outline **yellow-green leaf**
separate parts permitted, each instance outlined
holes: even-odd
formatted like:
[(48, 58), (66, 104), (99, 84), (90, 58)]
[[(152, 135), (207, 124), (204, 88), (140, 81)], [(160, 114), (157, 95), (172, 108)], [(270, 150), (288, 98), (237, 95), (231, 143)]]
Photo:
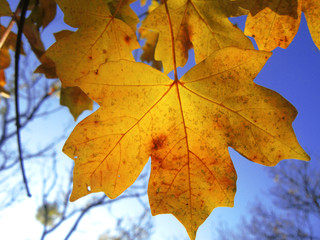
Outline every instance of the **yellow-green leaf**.
[(236, 188), (236, 173), (228, 153), (229, 146), (252, 161), (269, 166), (273, 166), (283, 159), (292, 158), (308, 160), (308, 156), (299, 145), (291, 126), (297, 113), (294, 107), (278, 94), (273, 91), (257, 85), (253, 81), (271, 54), (263, 51), (247, 50), (230, 47), (216, 51), (184, 75), (180, 81), (173, 81), (164, 74), (142, 63), (136, 63), (129, 60), (122, 60), (100, 64), (99, 73), (90, 72), (76, 82), (86, 94), (101, 106), (97, 111), (79, 123), (73, 131), (62, 150), (75, 161), (74, 176), (74, 183), (71, 199), (73, 201), (92, 192), (104, 192), (111, 198), (117, 197), (135, 181), (151, 155), (151, 172), (148, 193), (152, 214), (171, 213), (185, 226), (191, 239), (195, 239), (197, 229), (215, 208), (221, 206), (232, 206)]
[(67, 87), (61, 89), (60, 98), (60, 104), (64, 106), (67, 106), (75, 121), (76, 121), (79, 116), (83, 111), (88, 110), (92, 110), (93, 108), (93, 101), (78, 87)]

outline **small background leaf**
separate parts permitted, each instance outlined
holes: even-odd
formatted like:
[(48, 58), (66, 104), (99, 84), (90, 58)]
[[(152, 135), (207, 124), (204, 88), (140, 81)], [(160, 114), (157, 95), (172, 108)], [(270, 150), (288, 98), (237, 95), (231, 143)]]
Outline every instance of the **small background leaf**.
[(0, 16), (11, 16), (12, 14), (12, 12), (8, 3), (6, 0), (0, 0)]
[(73, 116), (75, 121), (76, 121), (79, 115), (85, 110), (92, 110), (93, 108), (93, 101), (78, 87), (67, 87), (61, 89), (60, 98), (60, 104), (63, 106), (67, 106), (70, 112)]

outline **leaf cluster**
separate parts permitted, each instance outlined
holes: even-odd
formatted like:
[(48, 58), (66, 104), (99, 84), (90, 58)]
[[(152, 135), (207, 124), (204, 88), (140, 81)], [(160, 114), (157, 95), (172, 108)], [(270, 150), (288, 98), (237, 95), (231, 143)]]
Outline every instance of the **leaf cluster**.
[[(310, 31), (315, 43), (319, 48), (319, 27), (320, 5), (317, 0), (250, 0), (172, 0), (152, 1), (148, 11), (140, 19), (130, 6), (134, 0), (97, 0), (89, 3), (85, 0), (55, 0), (64, 14), (64, 21), (78, 31), (63, 31), (55, 34), (56, 42), (44, 53), (43, 45), (38, 42), (38, 34), (29, 34), (40, 27), (46, 27), (53, 17), (53, 1), (38, 1), (29, 18), (30, 26), (25, 34), (35, 53), (43, 64), (36, 70), (50, 77), (60, 77), (63, 89), (60, 103), (69, 107), (75, 119), (86, 109), (92, 109), (92, 101), (98, 103), (100, 108), (77, 125), (66, 142), (63, 151), (75, 161), (72, 201), (91, 193), (103, 191), (109, 198), (116, 198), (134, 183), (151, 156), (151, 173), (149, 181), (148, 192), (152, 214), (171, 213), (185, 226), (191, 239), (195, 239), (198, 228), (217, 206), (233, 206), (237, 176), (228, 153), (228, 147), (232, 147), (251, 161), (270, 166), (276, 165), (280, 160), (291, 158), (309, 161), (309, 157), (299, 145), (291, 125), (297, 114), (295, 108), (279, 94), (252, 82), (271, 55), (271, 51), (277, 47), (287, 48), (298, 30), (302, 11), (306, 16)], [(194, 49), (195, 66), (182, 77), (178, 76), (177, 67), (184, 67), (189, 58), (189, 49)], [(228, 18), (247, 14), (245, 31), (241, 30), (230, 22)], [(142, 49), (141, 62), (135, 59), (132, 52), (137, 49)], [(145, 45), (141, 47), (139, 38), (146, 38)], [(255, 50), (251, 40), (255, 40), (259, 50)], [(172, 70), (174, 74), (174, 80), (167, 76)], [(8, 14), (4, 7), (3, 15)], [(142, 6), (147, 1), (141, 1)], [(142, 62), (149, 62), (151, 66)], [(1, 0), (2, 5), (7, 3)]]

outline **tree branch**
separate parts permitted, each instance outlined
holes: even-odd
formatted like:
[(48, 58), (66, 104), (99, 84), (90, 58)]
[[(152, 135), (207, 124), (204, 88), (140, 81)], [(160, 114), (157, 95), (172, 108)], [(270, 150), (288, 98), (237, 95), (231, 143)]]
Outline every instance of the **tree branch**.
[(21, 40), (23, 29), (25, 17), (27, 9), (29, 2), (29, 0), (22, 0), (22, 6), (21, 15), (19, 23), (18, 30), (16, 45), (15, 58), (15, 97), (16, 121), (17, 137), (17, 141), (19, 156), (20, 166), (22, 174), (23, 180), (27, 194), (28, 197), (31, 197), (31, 193), (30, 193), (26, 176), (23, 162), (22, 151), (21, 141), (20, 128), (19, 104), (18, 87), (19, 89), (19, 61), (21, 49)]

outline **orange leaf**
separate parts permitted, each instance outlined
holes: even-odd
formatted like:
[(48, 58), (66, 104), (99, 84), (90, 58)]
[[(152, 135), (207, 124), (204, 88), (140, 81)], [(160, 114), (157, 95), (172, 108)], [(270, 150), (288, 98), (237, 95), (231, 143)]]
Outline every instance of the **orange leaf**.
[[(9, 50), (15, 50), (16, 44), (16, 40), (17, 36), (15, 33), (11, 32), (10, 32), (5, 41), (4, 44), (0, 50), (0, 69), (2, 69), (6, 68), (10, 66), (11, 60), (9, 52)], [(3, 36), (4, 32), (5, 34), (6, 29), (4, 26), (0, 25), (0, 36)], [(21, 54), (25, 54), (22, 46), (22, 42), (21, 45)]]
[(245, 2), (243, 5), (251, 10), (247, 18), (245, 30), (245, 34), (252, 37), (256, 40), (259, 49), (271, 51), (277, 47), (287, 48), (294, 38), (299, 28), (301, 15), (302, 10), (305, 14), (311, 35), (316, 45), (320, 50), (320, 36), (319, 32), (320, 28), (319, 26), (320, 14), (320, 2), (317, 0), (256, 0), (249, 3)]

